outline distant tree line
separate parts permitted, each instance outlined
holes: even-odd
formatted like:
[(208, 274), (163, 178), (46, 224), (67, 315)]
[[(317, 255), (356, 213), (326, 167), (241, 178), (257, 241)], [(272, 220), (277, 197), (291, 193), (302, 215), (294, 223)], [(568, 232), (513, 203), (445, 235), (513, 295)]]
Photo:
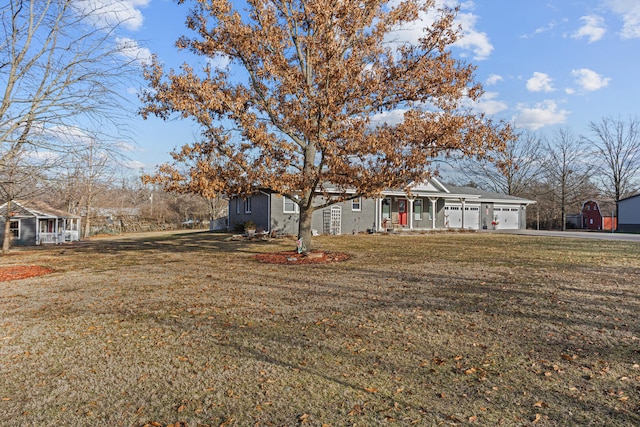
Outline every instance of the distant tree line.
[[(637, 117), (621, 118), (604, 117), (598, 121), (589, 123), (587, 135), (577, 135), (567, 128), (560, 128), (548, 139), (529, 132), (519, 133), (518, 138), (509, 142), (504, 152), (496, 152), (482, 161), (467, 158), (458, 164), (469, 184), (485, 189), (537, 201), (527, 209), (527, 224), (529, 228), (552, 229), (565, 229), (567, 225), (566, 215), (579, 213), (583, 203), (591, 198), (614, 209), (616, 202), (637, 193), (640, 188), (640, 123)], [(602, 213), (610, 216), (613, 212), (608, 211)]]

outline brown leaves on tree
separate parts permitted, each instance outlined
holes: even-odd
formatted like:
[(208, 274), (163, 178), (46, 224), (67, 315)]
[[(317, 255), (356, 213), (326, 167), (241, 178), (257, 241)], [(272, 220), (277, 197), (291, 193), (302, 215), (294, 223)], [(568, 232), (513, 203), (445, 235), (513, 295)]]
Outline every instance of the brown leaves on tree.
[[(323, 0), (249, 0), (247, 13), (239, 13), (228, 0), (196, 0), (186, 25), (196, 36), (180, 38), (178, 47), (209, 58), (226, 57), (234, 68), (206, 68), (198, 72), (186, 64), (179, 73), (165, 70), (156, 60), (145, 71), (150, 88), (144, 93), (142, 114), (166, 118), (175, 115), (193, 120), (201, 129), (201, 140), (173, 152), (174, 164), (161, 166), (156, 176), (147, 178), (164, 184), (167, 189), (209, 194), (219, 192), (244, 195), (258, 188), (268, 188), (293, 199), (300, 207), (300, 235), (310, 249), (312, 211), (355, 195), (345, 190), (354, 188), (358, 196), (374, 196), (386, 188), (405, 188), (410, 182), (427, 179), (433, 158), (454, 153), (482, 157), (490, 150), (501, 149), (512, 136), (508, 126), (497, 124), (460, 107), (467, 100), (476, 100), (483, 91), (473, 80), (474, 67), (454, 58), (448, 48), (458, 39), (460, 30), (454, 25), (455, 9), (440, 9), (432, 23), (420, 23), (426, 29), (417, 43), (397, 41), (401, 29), (436, 9), (434, 0), (409, 0), (396, 4), (385, 0), (362, 3), (358, 1), (327, 2)], [(395, 111), (404, 117), (399, 123), (384, 122), (378, 118)], [(320, 203), (313, 198), (319, 191), (325, 196)]]

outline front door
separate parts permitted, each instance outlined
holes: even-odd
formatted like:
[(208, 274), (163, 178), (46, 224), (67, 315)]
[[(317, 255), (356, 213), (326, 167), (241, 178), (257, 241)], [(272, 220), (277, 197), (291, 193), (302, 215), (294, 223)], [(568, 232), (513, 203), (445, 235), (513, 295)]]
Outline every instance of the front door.
[(405, 199), (399, 199), (398, 202), (398, 224), (402, 226), (406, 226), (407, 224), (407, 200)]

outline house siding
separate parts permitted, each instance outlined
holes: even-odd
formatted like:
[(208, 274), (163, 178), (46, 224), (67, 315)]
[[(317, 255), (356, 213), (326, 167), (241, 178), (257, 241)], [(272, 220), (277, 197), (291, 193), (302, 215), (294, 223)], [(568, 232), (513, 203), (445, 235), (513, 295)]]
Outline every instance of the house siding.
[(626, 199), (620, 200), (618, 203), (618, 226), (617, 230), (623, 232), (640, 232), (640, 194)]
[(229, 226), (230, 230), (242, 229), (245, 222), (252, 221), (255, 223), (257, 228), (261, 228), (265, 230), (269, 230), (269, 209), (270, 195), (263, 193), (257, 193), (251, 196), (251, 212), (247, 213), (245, 210), (245, 199), (236, 197), (231, 198), (229, 201)]

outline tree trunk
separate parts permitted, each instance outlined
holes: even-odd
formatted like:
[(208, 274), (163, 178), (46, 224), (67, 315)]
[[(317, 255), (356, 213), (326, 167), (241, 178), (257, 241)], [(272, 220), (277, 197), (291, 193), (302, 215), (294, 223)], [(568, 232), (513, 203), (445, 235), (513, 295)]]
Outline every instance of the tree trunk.
[(3, 241), (2, 246), (2, 254), (5, 255), (9, 253), (11, 241), (10, 225), (12, 204), (10, 199), (6, 206), (6, 211), (4, 229)]
[(305, 206), (300, 206), (299, 224), (298, 231), (298, 240), (301, 240), (303, 245), (303, 252), (310, 252), (312, 249), (312, 233), (311, 228), (313, 209), (309, 208)]

